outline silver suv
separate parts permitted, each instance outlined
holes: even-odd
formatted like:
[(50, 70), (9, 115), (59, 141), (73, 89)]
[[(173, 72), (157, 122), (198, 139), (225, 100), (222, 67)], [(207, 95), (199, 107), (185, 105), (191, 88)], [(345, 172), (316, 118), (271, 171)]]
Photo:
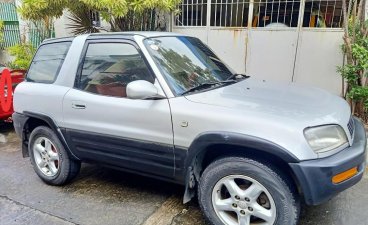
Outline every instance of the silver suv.
[(80, 170), (81, 162), (99, 163), (110, 167), (185, 185), (184, 204), (197, 194), (200, 206), (209, 222), (216, 225), (276, 224), (280, 225), (297, 224), (302, 199), (309, 205), (320, 204), (355, 184), (362, 178), (365, 166), (366, 144), (365, 132), (361, 122), (351, 115), (349, 106), (343, 99), (316, 88), (305, 87), (293, 84), (276, 84), (235, 73), (198, 39), (173, 33), (135, 32), (82, 35), (74, 38), (50, 39), (41, 44), (29, 69), (26, 80), (16, 88), (14, 102), (15, 112), (13, 116), (16, 132), (21, 137), (23, 157), (30, 157), (36, 174), (45, 182), (52, 185), (62, 185), (74, 179)]

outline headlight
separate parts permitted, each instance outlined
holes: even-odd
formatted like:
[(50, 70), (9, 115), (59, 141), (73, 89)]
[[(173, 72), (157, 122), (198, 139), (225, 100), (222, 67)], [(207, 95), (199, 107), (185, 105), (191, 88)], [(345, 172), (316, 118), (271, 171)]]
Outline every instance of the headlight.
[(320, 153), (332, 150), (341, 146), (347, 143), (348, 142), (346, 134), (342, 127), (338, 125), (327, 125), (323, 126), (315, 127), (308, 128), (304, 130), (304, 135), (307, 141), (311, 147), (316, 153)]

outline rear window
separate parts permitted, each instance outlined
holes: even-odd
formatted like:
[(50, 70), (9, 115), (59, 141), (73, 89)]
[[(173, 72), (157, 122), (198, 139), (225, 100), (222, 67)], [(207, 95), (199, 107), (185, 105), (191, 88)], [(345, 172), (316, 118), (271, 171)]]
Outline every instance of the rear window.
[(58, 43), (54, 43), (42, 45), (38, 50), (32, 62), (27, 75), (27, 81), (42, 83), (53, 83), (55, 80), (61, 67), (71, 44), (71, 42), (60, 42)]

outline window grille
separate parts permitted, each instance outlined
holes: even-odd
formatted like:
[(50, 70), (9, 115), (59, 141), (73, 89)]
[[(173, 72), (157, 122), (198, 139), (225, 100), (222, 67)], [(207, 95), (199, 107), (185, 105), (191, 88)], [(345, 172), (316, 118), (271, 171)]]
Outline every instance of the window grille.
[(0, 2), (0, 20), (3, 21), (3, 26), (4, 24), (3, 31), (4, 33), (3, 38), (0, 42), (0, 49), (2, 49), (10, 47), (20, 43), (20, 36), (19, 23), (17, 15), (15, 3), (11, 1), (7, 2)]
[[(300, 10), (302, 2), (301, 0), (213, 0), (209, 3), (208, 0), (183, 0), (178, 7), (179, 13), (176, 15), (175, 26), (207, 26), (206, 22), (207, 12), (207, 4), (212, 4), (209, 6), (210, 21), (209, 26), (214, 27), (248, 27), (249, 23), (253, 27), (275, 27), (279, 28), (294, 27), (298, 27), (299, 18), (304, 22), (299, 26), (318, 28), (341, 28), (343, 23), (342, 0), (305, 0), (304, 5), (304, 15), (300, 15)], [(253, 10), (251, 18), (249, 15), (251, 10)], [(248, 18), (252, 20), (248, 23)]]
[(341, 28), (343, 22), (342, 1), (340, 0), (306, 0), (305, 5), (303, 24), (303, 27), (326, 28)]
[(99, 13), (100, 12), (91, 10), (90, 13), (90, 18), (92, 22), (91, 26), (92, 25), (96, 27), (100, 27), (101, 26), (101, 22)]
[(300, 0), (260, 0), (254, 4), (254, 10), (253, 14), (252, 27), (280, 27), (278, 28), (287, 27), (297, 27), (298, 23), (300, 4)]
[(178, 5), (177, 10), (178, 8), (179, 12), (176, 16), (175, 23), (176, 26), (206, 26), (207, 16), (207, 0), (184, 0)]
[(211, 26), (220, 27), (247, 27), (248, 22), (249, 6), (249, 0), (211, 0)]

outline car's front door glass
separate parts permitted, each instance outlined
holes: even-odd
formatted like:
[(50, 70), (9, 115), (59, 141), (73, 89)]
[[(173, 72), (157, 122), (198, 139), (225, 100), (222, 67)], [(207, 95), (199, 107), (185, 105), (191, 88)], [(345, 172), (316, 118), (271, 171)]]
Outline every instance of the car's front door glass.
[(179, 95), (194, 87), (207, 83), (214, 83), (224, 81), (234, 74), (210, 49), (197, 38), (181, 36), (172, 36), (168, 37), (164, 37), (150, 38), (145, 40), (145, 44), (149, 52), (163, 73), (167, 81), (175, 94)]
[(143, 59), (136, 48), (133, 45), (125, 43), (90, 43), (87, 49), (80, 78), (79, 85), (79, 89), (89, 92), (109, 96), (122, 97), (126, 97), (126, 87), (128, 83), (137, 80), (145, 80), (154, 83), (154, 78), (150, 73)]

